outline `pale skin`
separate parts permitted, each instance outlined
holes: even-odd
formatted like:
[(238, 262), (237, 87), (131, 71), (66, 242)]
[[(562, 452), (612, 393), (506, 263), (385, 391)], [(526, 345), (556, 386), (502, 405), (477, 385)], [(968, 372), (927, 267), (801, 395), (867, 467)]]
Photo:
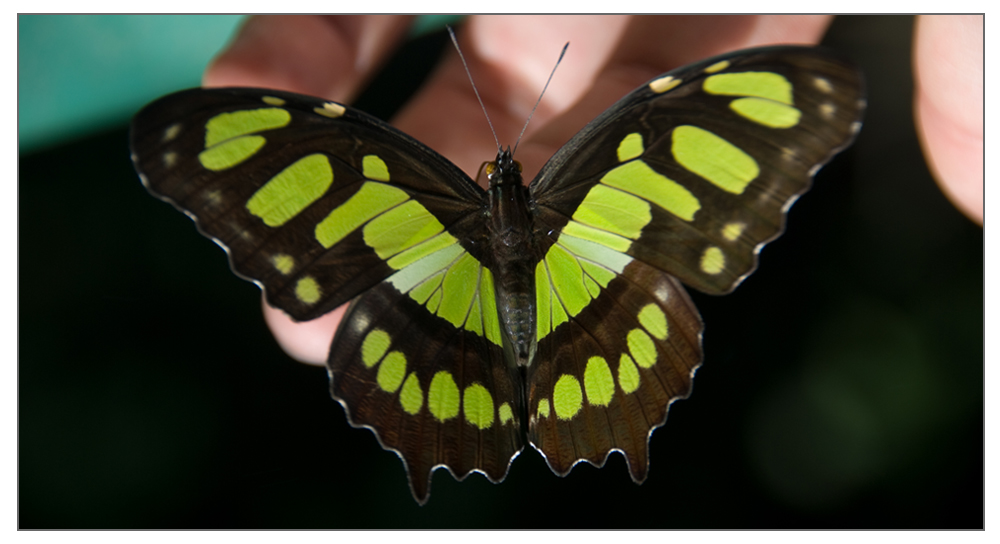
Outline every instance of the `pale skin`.
[[(546, 160), (578, 130), (625, 94), (658, 74), (697, 60), (733, 50), (778, 43), (817, 44), (831, 21), (830, 16), (472, 16), (464, 22), (458, 39), (501, 143), (513, 145), (565, 41), (572, 44), (541, 102), (516, 153), (528, 182)], [(349, 103), (407, 33), (409, 16), (363, 16), (257, 16), (248, 21), (234, 41), (214, 61), (205, 74), (204, 86), (248, 86), (286, 90)], [(972, 221), (983, 222), (983, 29), (981, 16), (919, 16), (914, 47), (916, 78), (915, 114), (928, 162), (945, 193)], [(450, 52), (421, 90), (392, 121), (394, 125), (442, 154), (474, 178), (482, 162), (495, 157), (497, 147), (456, 53)], [(265, 319), (282, 348), (293, 358), (310, 364), (325, 365), (332, 337), (346, 306), (310, 322), (300, 323), (263, 303)]]

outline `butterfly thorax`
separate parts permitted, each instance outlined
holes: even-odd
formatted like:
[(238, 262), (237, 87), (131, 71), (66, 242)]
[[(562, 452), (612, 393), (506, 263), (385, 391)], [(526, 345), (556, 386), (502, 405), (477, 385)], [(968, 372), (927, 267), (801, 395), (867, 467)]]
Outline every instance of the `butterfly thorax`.
[(513, 160), (509, 149), (498, 152), (496, 161), (487, 165), (489, 184), (488, 232), (493, 261), (489, 267), (494, 274), (495, 290), (505, 348), (509, 363), (512, 359), (519, 366), (528, 366), (534, 354), (536, 333), (534, 269), (539, 259), (537, 247), (533, 234), (533, 216), (529, 207), (530, 195), (522, 180), (520, 164)]

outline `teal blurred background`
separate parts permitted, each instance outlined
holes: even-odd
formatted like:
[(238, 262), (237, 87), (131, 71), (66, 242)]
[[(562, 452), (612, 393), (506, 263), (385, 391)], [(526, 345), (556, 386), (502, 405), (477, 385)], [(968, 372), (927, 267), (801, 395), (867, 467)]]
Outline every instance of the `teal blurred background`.
[(226, 42), (242, 20), (241, 16), (125, 15), (18, 15), (18, 133), (21, 152), (31, 151), (76, 137), (125, 124), (137, 109), (154, 98), (180, 88), (198, 86), (205, 66)]
[[(140, 107), (158, 97), (178, 89), (199, 86), (205, 66), (225, 44), (246, 17), (238, 15), (18, 15), (18, 93), (21, 98), (18, 105), (18, 131), (20, 152), (30, 152), (78, 137), (125, 124)], [(419, 36), (458, 18), (438, 15), (418, 17), (410, 35)]]
[[(429, 505), (418, 508), (409, 494), (401, 461), (380, 449), (370, 431), (349, 428), (340, 405), (330, 399), (325, 370), (294, 363), (278, 349), (259, 315), (259, 290), (229, 273), (224, 252), (197, 234), (189, 219), (145, 193), (128, 161), (127, 120), (143, 104), (164, 93), (198, 84), (203, 69), (241, 20), (230, 16), (19, 16), (19, 296), (19, 336), (19, 527), (24, 528), (318, 528), (335, 527), (600, 528), (968, 528), (983, 527), (983, 231), (956, 211), (935, 186), (920, 154), (912, 122), (911, 16), (840, 16), (823, 42), (855, 59), (869, 78), (869, 111), (857, 143), (819, 173), (813, 189), (790, 210), (787, 233), (762, 252), (760, 269), (729, 297), (693, 295), (706, 323), (704, 360), (691, 398), (673, 405), (669, 420), (651, 439), (651, 472), (644, 486), (633, 485), (621, 456), (613, 455), (603, 470), (581, 464), (566, 478), (555, 477), (533, 449), (516, 458), (506, 483), (494, 486), (477, 474), (458, 484), (447, 473), (437, 472)], [(355, 104), (385, 119), (418, 84), (448, 45), (443, 32), (418, 31)]]

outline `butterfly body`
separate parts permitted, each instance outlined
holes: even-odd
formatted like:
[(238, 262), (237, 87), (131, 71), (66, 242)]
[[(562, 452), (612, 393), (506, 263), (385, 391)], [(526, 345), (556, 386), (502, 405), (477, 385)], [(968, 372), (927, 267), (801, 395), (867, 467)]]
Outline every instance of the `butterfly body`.
[(497, 307), (499, 311), (507, 359), (516, 361), (516, 366), (528, 366), (534, 352), (536, 333), (535, 283), (534, 271), (540, 257), (537, 245), (538, 235), (535, 231), (533, 214), (530, 209), (530, 193), (522, 180), (519, 164), (514, 161), (509, 149), (498, 153), (496, 160), (487, 167), (489, 181), (488, 198), (488, 239), (491, 250), (487, 266), (495, 272)]
[(781, 233), (788, 206), (809, 187), (813, 173), (856, 136), (865, 104), (861, 73), (834, 54), (813, 48), (775, 47), (736, 52), (683, 67), (648, 81), (591, 122), (551, 158), (527, 187), (510, 152), (502, 150), (487, 169), (490, 181), (486, 191), (441, 155), (379, 120), (343, 105), (312, 97), (261, 89), (195, 89), (170, 95), (146, 107), (133, 121), (131, 143), (135, 165), (149, 191), (194, 217), (200, 231), (227, 249), (234, 272), (263, 286), (268, 302), (298, 320), (310, 320), (351, 301), (330, 348), (331, 395), (342, 404), (352, 426), (371, 428), (382, 446), (401, 456), (416, 500), (427, 501), (431, 472), (443, 466), (459, 479), (478, 471), (495, 483), (505, 478), (512, 460), (528, 443), (540, 452), (555, 473), (565, 475), (580, 461), (601, 466), (614, 450), (624, 454), (633, 480), (642, 483), (648, 471), (650, 433), (665, 422), (670, 403), (688, 396), (701, 359), (702, 320), (681, 283), (709, 294), (726, 294), (755, 269), (760, 248)]

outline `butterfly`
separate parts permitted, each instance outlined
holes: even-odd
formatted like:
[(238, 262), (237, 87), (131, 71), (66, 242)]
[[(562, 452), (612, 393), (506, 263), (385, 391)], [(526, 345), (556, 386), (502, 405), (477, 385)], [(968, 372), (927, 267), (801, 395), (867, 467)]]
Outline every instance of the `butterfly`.
[(263, 287), (269, 304), (304, 322), (351, 302), (333, 339), (328, 362), (332, 396), (342, 404), (352, 426), (372, 429), (382, 447), (401, 456), (416, 501), (427, 502), (432, 471), (444, 467), (460, 480), (475, 471), (498, 483), (527, 443), (540, 452), (554, 473), (563, 476), (582, 460), (601, 467), (612, 451), (623, 453), (635, 483), (648, 476), (650, 433), (665, 422), (671, 402), (687, 397), (702, 359), (700, 315), (681, 284), (708, 294), (727, 294), (756, 268), (760, 247), (782, 233), (787, 209), (809, 186), (814, 173), (858, 134), (865, 105), (863, 77), (852, 64), (825, 49), (786, 46), (750, 49), (708, 59), (662, 74), (630, 93), (583, 128), (548, 161), (529, 185), (523, 184), (520, 167), (507, 147), (485, 168), (490, 187), (485, 190), (446, 158), (382, 121), (341, 103), (275, 90), (239, 88), (185, 90), (154, 101), (134, 117), (130, 135), (133, 162), (147, 190), (192, 217), (200, 232), (226, 249), (234, 273)]

